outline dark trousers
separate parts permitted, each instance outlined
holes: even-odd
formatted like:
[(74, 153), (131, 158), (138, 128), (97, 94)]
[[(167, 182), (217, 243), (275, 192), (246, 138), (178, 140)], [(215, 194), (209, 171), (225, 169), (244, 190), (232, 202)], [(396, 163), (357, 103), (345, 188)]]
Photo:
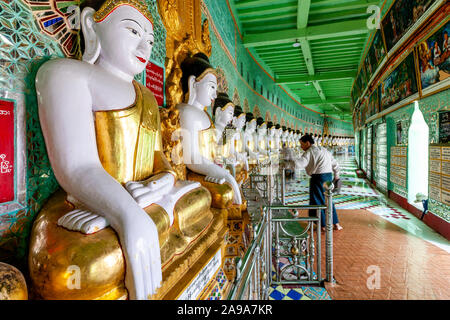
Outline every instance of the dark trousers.
[[(323, 186), (324, 182), (333, 180), (332, 173), (324, 173), (322, 174), (312, 174), (310, 181), (310, 205), (325, 205), (325, 199), (324, 190)], [(332, 204), (333, 216), (333, 224), (339, 223), (338, 217), (334, 203)], [(325, 210), (321, 210), (321, 224), (323, 227), (326, 225)], [(309, 216), (316, 216), (316, 210), (309, 210)]]

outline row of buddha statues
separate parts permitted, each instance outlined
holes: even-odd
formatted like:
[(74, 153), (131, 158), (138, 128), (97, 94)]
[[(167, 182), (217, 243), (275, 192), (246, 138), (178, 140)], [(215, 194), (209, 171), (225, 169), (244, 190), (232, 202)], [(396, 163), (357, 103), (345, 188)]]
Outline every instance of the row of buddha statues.
[[(82, 61), (73, 59), (52, 59), (43, 64), (37, 73), (36, 84), (39, 118), (51, 166), (61, 189), (49, 198), (35, 219), (30, 237), (28, 264), (33, 293), (40, 299), (152, 299), (164, 288), (176, 287), (176, 281), (165, 286), (163, 273), (172, 270), (172, 274), (189, 272), (190, 260), (204, 239), (222, 238), (227, 211), (246, 209), (241, 186), (251, 169), (277, 155), (282, 146), (299, 149), (301, 133), (255, 117), (234, 104), (225, 93), (217, 93), (217, 73), (205, 54), (199, 53), (187, 57), (181, 65), (184, 102), (178, 105), (183, 161), (187, 170), (186, 180), (180, 178), (165, 155), (161, 134), (161, 120), (157, 102), (150, 90), (135, 80), (135, 76), (143, 72), (149, 60), (156, 36), (151, 14), (140, 0), (107, 0), (97, 8), (85, 7), (81, 14), (84, 49)], [(349, 140), (342, 138), (322, 139), (323, 144), (346, 144)], [(77, 280), (67, 285), (72, 276), (79, 276)], [(214, 120), (207, 111), (210, 106)]]

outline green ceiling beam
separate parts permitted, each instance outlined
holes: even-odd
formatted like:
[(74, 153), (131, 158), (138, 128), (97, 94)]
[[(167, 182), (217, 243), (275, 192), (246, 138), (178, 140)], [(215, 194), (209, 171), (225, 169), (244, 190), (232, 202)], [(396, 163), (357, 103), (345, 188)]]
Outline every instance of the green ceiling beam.
[(363, 35), (359, 35), (350, 37), (342, 37), (330, 39), (320, 39), (317, 41), (313, 41), (312, 40), (311, 45), (325, 44), (329, 43), (333, 44), (338, 43), (351, 41), (349, 42), (364, 42), (366, 38), (366, 34), (361, 34)]
[(327, 98), (326, 98), (322, 88), (321, 87), (319, 82), (317, 81), (313, 81), (313, 84), (319, 96), (323, 102), (327, 100)]
[(350, 101), (350, 97), (344, 97), (342, 98), (329, 98), (325, 100), (319, 99), (318, 98), (312, 99), (302, 99), (301, 103), (305, 105), (316, 105), (335, 104), (342, 104), (349, 103)]
[(262, 15), (255, 16), (249, 17), (244, 17), (240, 18), (241, 22), (247, 24), (259, 21), (263, 21), (261, 22), (266, 25), (272, 23), (270, 22), (275, 22), (271, 20), (276, 20), (288, 18), (291, 18), (297, 15), (294, 13), (284, 13), (282, 12), (278, 14)]
[(272, 5), (264, 7), (263, 7), (244, 9), (238, 11), (239, 17), (241, 20), (243, 17), (254, 16), (267, 15), (281, 12), (285, 12), (290, 10), (295, 11), (297, 10), (297, 6), (296, 4), (294, 5), (275, 5), (277, 6)]
[[(235, 7), (239, 9), (245, 8), (248, 7), (256, 7), (267, 4), (273, 4), (273, 0), (242, 0), (236, 3), (235, 3)], [(232, 1), (234, 2), (236, 1)]]
[(300, 42), (301, 47), (303, 54), (304, 59), (308, 70), (309, 75), (314, 75), (315, 72), (312, 57), (312, 55), (309, 43), (306, 39), (301, 39)]
[(308, 20), (311, 2), (311, 0), (298, 0), (297, 19), (297, 29), (301, 29), (306, 28), (308, 24)]
[(255, 34), (248, 34), (244, 36), (243, 42), (245, 47), (253, 47), (279, 44), (284, 43), (294, 42), (297, 40), (311, 40), (324, 39), (342, 36), (349, 36), (363, 34), (367, 34), (369, 30), (367, 28), (366, 19), (359, 19), (361, 20), (356, 20), (332, 23), (315, 26), (312, 26), (300, 29), (287, 29), (270, 32), (266, 32)]
[(287, 59), (293, 59), (291, 58), (297, 59), (301, 59), (303, 58), (301, 54), (302, 53), (296, 52), (298, 53), (282, 54), (277, 54), (275, 51), (273, 54), (269, 55), (259, 55), (266, 61), (277, 59), (279, 59), (275, 61), (279, 61), (280, 58)]
[(316, 81), (339, 80), (344, 79), (351, 78), (356, 76), (356, 69), (353, 70), (336, 72), (328, 72), (316, 73), (313, 75), (304, 75), (285, 77), (276, 81), (279, 84), (290, 84), (308, 82)]
[[(314, 58), (316, 59), (322, 57), (335, 57), (337, 56), (335, 51), (330, 49), (331, 50), (314, 50), (313, 48), (314, 52)], [(362, 50), (362, 48), (356, 49), (358, 48), (351, 48), (353, 49), (349, 49), (348, 52), (345, 52), (345, 56), (353, 56), (351, 55), (359, 56), (360, 54), (359, 50)], [(346, 49), (342, 50), (345, 51), (345, 50)]]
[(288, 21), (285, 23), (277, 23), (275, 28), (274, 29), (275, 25), (262, 22), (252, 23), (248, 24), (244, 24), (245, 33), (249, 33), (253, 34), (256, 33), (271, 32), (275, 32), (278, 30), (280, 31), (293, 28), (293, 27), (295, 23), (293, 22)]
[(362, 11), (359, 9), (353, 9), (355, 10), (347, 11), (339, 11), (331, 13), (321, 14), (323, 13), (317, 14), (311, 14), (309, 20), (311, 24), (325, 23), (328, 21), (333, 20), (348, 19), (365, 17), (369, 15), (369, 14), (364, 11)]
[(333, 13), (348, 10), (361, 9), (365, 9), (364, 12), (366, 11), (369, 6), (374, 5), (378, 5), (380, 1), (378, 0), (361, 0), (359, 1), (347, 2), (345, 3), (337, 4), (330, 6), (329, 5), (319, 8), (315, 8), (314, 6), (311, 10), (311, 15), (329, 13)]

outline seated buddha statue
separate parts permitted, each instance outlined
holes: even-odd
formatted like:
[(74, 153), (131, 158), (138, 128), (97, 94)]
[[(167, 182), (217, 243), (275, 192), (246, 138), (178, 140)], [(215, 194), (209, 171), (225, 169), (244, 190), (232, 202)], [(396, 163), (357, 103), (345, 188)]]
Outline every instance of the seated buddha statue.
[(277, 124), (275, 127), (275, 142), (277, 153), (278, 151), (279, 153), (282, 148), (281, 136), (282, 134), (282, 129), (280, 124)]
[(329, 145), (329, 139), (330, 141), (329, 135), (325, 134), (327, 135), (324, 135), (324, 137), (322, 141), (322, 145), (325, 147), (328, 147)]
[(261, 117), (257, 117), (257, 149), (260, 156), (260, 161), (264, 161), (268, 159), (269, 159), (268, 141), (267, 136), (267, 123)]
[(299, 151), (301, 150), (300, 139), (302, 135), (301, 134), (300, 130), (296, 130), (295, 139), (294, 138), (295, 142), (295, 148)]
[(246, 119), (246, 123), (244, 133), (244, 142), (245, 150), (248, 154), (248, 159), (249, 165), (253, 167), (259, 163), (259, 154), (257, 150), (257, 145), (256, 141), (257, 141), (256, 127), (257, 123), (252, 113), (246, 113), (245, 115)]
[(289, 129), (289, 133), (287, 138), (288, 140), (289, 147), (293, 149), (294, 147), (293, 131), (292, 129)]
[[(82, 61), (71, 59), (57, 59), (46, 62), (37, 72), (36, 83), (40, 121), (54, 175), (63, 189), (52, 195), (34, 222), (30, 243), (29, 258), (30, 275), (36, 292), (43, 299), (115, 299), (127, 296), (131, 299), (147, 299), (155, 293), (162, 283), (162, 269), (196, 242), (209, 227), (213, 218), (210, 208), (212, 195), (198, 183), (178, 180), (162, 150), (159, 110), (155, 97), (145, 86), (133, 80), (136, 75), (144, 71), (150, 57), (155, 38), (152, 18), (145, 4), (138, 0), (107, 0), (97, 11), (90, 7), (83, 8), (81, 19), (85, 48)], [(78, 277), (81, 287), (75, 290), (66, 284), (72, 272)]]
[(322, 135), (319, 135), (318, 138), (317, 144), (318, 146), (322, 146)]
[(276, 152), (275, 137), (275, 125), (273, 122), (269, 121), (267, 124), (267, 143), (269, 152), (272, 154), (275, 152)]
[(233, 127), (231, 136), (230, 147), (230, 153), (236, 160), (239, 163), (240, 171), (235, 173), (240, 176), (237, 179), (240, 185), (244, 182), (248, 176), (247, 174), (249, 170), (248, 158), (247, 153), (244, 147), (244, 133), (243, 129), (246, 123), (246, 115), (240, 106), (235, 106), (233, 119), (232, 124)]
[(215, 70), (210, 64), (207, 56), (201, 52), (186, 58), (181, 65), (182, 74), (181, 83), (185, 101), (176, 106), (179, 112), (181, 130), (183, 135), (182, 144), (184, 162), (189, 171), (187, 176), (189, 180), (198, 181), (211, 192), (212, 200), (212, 207), (222, 209), (229, 208), (232, 204), (241, 205), (242, 201), (241, 190), (233, 175), (215, 162), (217, 144), (215, 124), (206, 110), (217, 97), (217, 76)]
[(228, 94), (224, 93), (218, 93), (217, 97), (214, 101), (212, 112), (214, 116), (214, 125), (216, 137), (216, 141), (215, 142), (217, 146), (215, 149), (215, 162), (229, 169), (233, 176), (235, 177), (235, 167), (237, 163), (235, 156), (231, 151), (232, 146), (231, 145), (232, 136), (234, 131), (232, 125), (235, 106), (229, 98)]
[(287, 138), (289, 133), (286, 127), (284, 126), (282, 126), (282, 130), (281, 139), (283, 145), (287, 145)]

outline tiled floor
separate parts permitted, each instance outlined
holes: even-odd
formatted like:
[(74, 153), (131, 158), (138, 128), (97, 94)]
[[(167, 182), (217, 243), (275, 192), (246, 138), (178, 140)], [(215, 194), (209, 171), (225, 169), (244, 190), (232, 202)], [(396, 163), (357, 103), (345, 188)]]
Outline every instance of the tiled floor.
[(345, 229), (334, 233), (334, 274), (336, 281), (335, 285), (327, 284), (326, 288), (332, 299), (450, 299), (450, 254), (438, 247), (376, 215), (366, 210), (341, 210), (339, 214), (341, 222)]
[[(356, 174), (356, 164), (352, 158), (338, 160), (341, 166), (341, 177), (343, 184), (340, 195), (334, 198), (340, 221), (345, 229), (334, 234), (334, 274), (337, 282), (335, 285), (327, 284), (326, 288), (331, 299), (450, 299), (450, 242), (434, 231), (413, 215), (401, 208), (395, 203), (373, 188), (363, 179)], [(304, 172), (299, 172), (294, 180), (289, 181), (287, 185), (287, 204), (308, 204), (308, 178)], [(273, 288), (271, 298), (293, 299), (285, 294), (294, 288), (279, 288)], [(327, 299), (329, 295), (310, 295), (311, 299)], [(302, 296), (306, 295), (305, 287), (300, 288)], [(319, 292), (324, 288), (310, 288)]]

